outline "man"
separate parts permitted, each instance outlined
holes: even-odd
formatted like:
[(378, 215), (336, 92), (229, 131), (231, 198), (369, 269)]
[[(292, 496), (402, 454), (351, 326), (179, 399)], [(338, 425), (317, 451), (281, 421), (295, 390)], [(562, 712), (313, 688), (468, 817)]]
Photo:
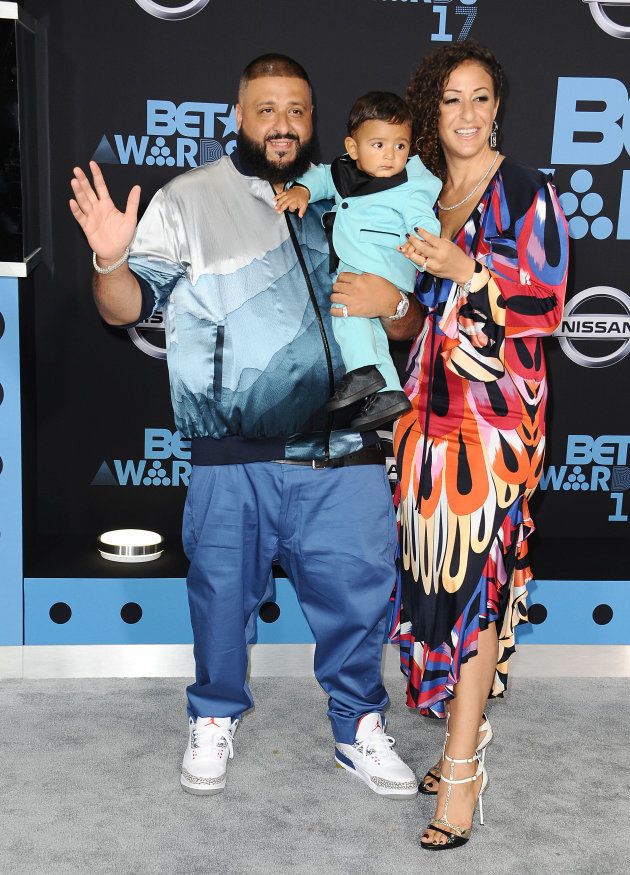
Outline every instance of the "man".
[(254, 633), (257, 611), (273, 588), (272, 561), (279, 560), (291, 579), (316, 641), (315, 676), (328, 694), (337, 765), (354, 772), (378, 794), (404, 797), (416, 794), (417, 779), (392, 749), (394, 740), (385, 734), (381, 714), (388, 698), (379, 674), (386, 608), (394, 576), (395, 522), (382, 454), (374, 432), (361, 434), (334, 425), (324, 407), (344, 369), (330, 328), (328, 254), (319, 205), (310, 206), (302, 221), (276, 211), (273, 196), (310, 165), (313, 137), (311, 88), (304, 68), (283, 55), (267, 55), (250, 62), (241, 77), (237, 109), (238, 148), (232, 155), (177, 177), (156, 194), (136, 230), (139, 186), (132, 188), (124, 214), (115, 209), (97, 165), (91, 162), (94, 190), (80, 169), (75, 168), (71, 209), (94, 251), (94, 296), (101, 316), (110, 324), (127, 326), (147, 317), (156, 307), (164, 308), (171, 393), (177, 427), (191, 442), (193, 468), (184, 512), (183, 542), (191, 563), (187, 580), (197, 677), (188, 690), (189, 738), (181, 773), (181, 786), (190, 793), (213, 794), (223, 790), (237, 722), (253, 701), (246, 681), (247, 645)]

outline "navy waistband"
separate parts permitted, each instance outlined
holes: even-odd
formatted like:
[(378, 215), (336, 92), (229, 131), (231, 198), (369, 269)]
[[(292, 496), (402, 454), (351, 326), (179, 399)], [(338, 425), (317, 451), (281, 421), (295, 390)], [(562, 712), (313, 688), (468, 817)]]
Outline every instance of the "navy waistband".
[[(258, 462), (284, 460), (286, 453), (286, 437), (281, 437), (258, 439), (247, 438), (240, 436), (230, 436), (224, 438), (216, 439), (208, 437), (192, 438), (191, 443), (191, 461), (193, 465), (201, 466), (239, 464)], [(375, 431), (361, 433), (363, 447), (371, 446), (377, 443), (378, 437)]]
[(191, 461), (193, 465), (207, 466), (212, 465), (242, 464), (252, 462), (271, 461), (285, 456), (285, 438), (281, 437), (277, 438), (255, 440), (237, 436), (232, 436), (218, 439), (208, 437), (191, 439)]

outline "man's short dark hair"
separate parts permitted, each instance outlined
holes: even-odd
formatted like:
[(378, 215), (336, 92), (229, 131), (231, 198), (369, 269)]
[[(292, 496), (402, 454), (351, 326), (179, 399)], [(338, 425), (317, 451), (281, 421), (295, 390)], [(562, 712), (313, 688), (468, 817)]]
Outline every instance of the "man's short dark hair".
[(249, 62), (242, 72), (239, 82), (239, 98), (242, 91), (251, 80), (259, 78), (276, 76), (281, 77), (290, 77), (302, 79), (311, 87), (311, 83), (305, 70), (298, 62), (285, 55), (277, 53), (270, 53), (258, 57)]
[(411, 111), (405, 101), (393, 92), (371, 91), (356, 100), (350, 111), (347, 123), (347, 130), (351, 137), (361, 125), (367, 121), (374, 120), (400, 125), (405, 124), (412, 126), (413, 122)]

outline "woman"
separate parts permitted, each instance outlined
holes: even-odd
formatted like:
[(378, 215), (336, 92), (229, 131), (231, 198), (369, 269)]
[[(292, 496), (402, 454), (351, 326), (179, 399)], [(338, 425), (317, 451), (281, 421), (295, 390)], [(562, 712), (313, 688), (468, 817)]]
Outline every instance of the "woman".
[(462, 845), (470, 836), (474, 810), (487, 782), (483, 757), (493, 733), (483, 713), (488, 694), (500, 695), (506, 687), (508, 658), (514, 650), (514, 627), (526, 619), (527, 537), (533, 529), (527, 503), (541, 476), (545, 438), (546, 377), (541, 338), (552, 333), (560, 322), (566, 284), (568, 239), (565, 220), (551, 184), (542, 174), (496, 152), (497, 117), (503, 82), (502, 68), (491, 52), (471, 41), (445, 46), (423, 61), (411, 80), (406, 96), (416, 119), (416, 147), (422, 160), (444, 183), (437, 205), (442, 230), (439, 238), (418, 229), (401, 250), (420, 268), (416, 296), (426, 309), (426, 323), (411, 349), (406, 390), (413, 407), (395, 426), (394, 445), (400, 481), (400, 613), (397, 633), (408, 678), (408, 704), (427, 714), (447, 717), (447, 733), (441, 761), (425, 778), (420, 790), (437, 796), (436, 816), (420, 839), (423, 847), (436, 851)]
[(448, 718), (442, 759), (425, 778), (421, 791), (437, 795), (436, 815), (420, 839), (423, 848), (445, 850), (468, 841), (475, 807), (487, 780), (483, 758), (493, 733), (483, 711), (488, 695), (502, 695), (517, 624), (526, 620), (526, 585), (530, 577), (526, 540), (533, 528), (527, 504), (542, 472), (545, 432), (546, 379), (541, 337), (551, 334), (560, 322), (566, 283), (568, 251), (567, 227), (553, 188), (542, 174), (496, 152), (496, 122), (504, 76), (495, 55), (470, 40), (442, 47), (422, 63), (411, 80), (407, 96), (416, 120), (416, 148), (424, 164), (445, 182), (437, 203), (442, 232), (439, 238), (419, 228), (402, 250), (421, 270), (405, 319), (389, 321), (400, 295), (392, 288), (387, 295), (378, 276), (341, 274), (331, 301), (346, 306), (349, 315), (379, 316), (392, 339), (415, 338), (410, 355), (406, 388), (413, 409), (395, 425), (394, 442), (400, 485), (399, 622), (394, 639), (400, 641), (402, 666), (408, 675), (408, 704), (426, 714)]

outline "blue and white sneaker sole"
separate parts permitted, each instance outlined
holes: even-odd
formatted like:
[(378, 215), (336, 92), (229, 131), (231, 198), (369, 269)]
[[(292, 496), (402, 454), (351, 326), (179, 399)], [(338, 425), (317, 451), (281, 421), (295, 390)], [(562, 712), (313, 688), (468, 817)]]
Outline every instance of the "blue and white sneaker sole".
[(418, 790), (418, 786), (415, 780), (403, 783), (390, 781), (386, 779), (370, 775), (367, 771), (360, 768), (335, 747), (335, 762), (336, 768), (344, 769), (348, 771), (364, 782), (371, 790), (379, 795), (386, 796), (393, 799), (407, 799), (414, 798), (417, 794)]
[(193, 795), (215, 795), (221, 793), (225, 789), (226, 783), (226, 776), (217, 779), (213, 779), (211, 783), (182, 769), (180, 780), (181, 785), (184, 791)]

